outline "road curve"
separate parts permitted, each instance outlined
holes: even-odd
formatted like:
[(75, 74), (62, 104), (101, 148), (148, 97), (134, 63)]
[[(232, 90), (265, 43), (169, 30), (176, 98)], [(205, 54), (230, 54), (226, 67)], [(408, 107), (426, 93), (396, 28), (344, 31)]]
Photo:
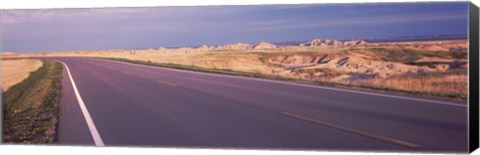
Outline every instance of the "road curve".
[[(325, 87), (308, 86), (275, 81), (195, 72), (139, 65), (113, 61), (87, 58), (51, 58), (64, 63), (68, 66), (71, 76), (103, 143), (107, 146), (143, 146), (166, 147), (284, 149), (321, 150), (383, 150), (392, 151), (467, 152), (467, 107), (461, 104), (386, 95), (379, 95)], [(65, 68), (62, 83), (63, 92), (58, 129), (58, 143), (64, 145), (95, 145), (91, 130), (72, 87), (72, 83)]]

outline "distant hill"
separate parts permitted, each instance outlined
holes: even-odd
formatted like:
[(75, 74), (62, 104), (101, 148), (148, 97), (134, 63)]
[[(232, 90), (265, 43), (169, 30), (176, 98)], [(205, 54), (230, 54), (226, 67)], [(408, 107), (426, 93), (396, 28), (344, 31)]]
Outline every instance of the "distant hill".
[[(456, 34), (452, 35), (444, 35), (424, 36), (407, 36), (387, 37), (376, 37), (360, 38), (342, 39), (338, 39), (338, 41), (348, 41), (360, 39), (370, 43), (387, 42), (395, 42), (416, 41), (424, 41), (445, 40), (452, 40), (463, 39), (467, 39), (467, 34)], [(303, 40), (301, 41), (293, 41), (277, 42), (273, 42), (273, 44), (280, 46), (285, 46), (298, 45), (312, 40)]]
[(380, 42), (395, 42), (414, 41), (425, 41), (444, 40), (452, 40), (463, 39), (467, 39), (467, 34), (462, 35), (456, 34), (458, 35), (444, 35), (424, 36), (409, 36), (389, 37), (375, 37), (363, 38), (368, 42), (373, 42), (371, 43)]
[[(362, 38), (340, 39), (323, 39), (303, 40), (295, 41), (273, 42), (268, 42), (246, 43), (218, 44), (219, 45), (201, 45), (183, 46), (179, 46), (165, 47), (168, 48), (182, 48), (189, 47), (194, 49), (198, 48), (206, 50), (209, 49), (254, 49), (266, 49), (284, 46), (298, 46), (303, 44), (305, 46), (310, 46), (312, 42), (314, 46), (318, 45), (329, 46), (346, 46), (363, 45), (367, 43), (392, 42), (418, 41), (427, 41), (444, 40), (448, 40), (467, 39), (467, 35), (456, 34), (454, 35), (445, 35), (423, 36), (408, 36), (386, 37), (374, 37)], [(141, 50), (146, 48), (126, 48), (125, 50)]]

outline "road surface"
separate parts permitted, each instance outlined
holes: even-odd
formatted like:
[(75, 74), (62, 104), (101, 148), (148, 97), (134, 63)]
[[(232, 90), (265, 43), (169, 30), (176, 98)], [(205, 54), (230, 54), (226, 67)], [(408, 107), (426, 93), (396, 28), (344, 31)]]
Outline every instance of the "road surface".
[(113, 61), (85, 58), (53, 58), (64, 63), (62, 86), (61, 111), (58, 128), (58, 143), (64, 145), (133, 146), (175, 147), (192, 148), (225, 148), (319, 150), (364, 150), (456, 152), (465, 152), (467, 148), (467, 107), (462, 104), (398, 96), (394, 96), (317, 86), (313, 86), (268, 80), (187, 71), (139, 65)]

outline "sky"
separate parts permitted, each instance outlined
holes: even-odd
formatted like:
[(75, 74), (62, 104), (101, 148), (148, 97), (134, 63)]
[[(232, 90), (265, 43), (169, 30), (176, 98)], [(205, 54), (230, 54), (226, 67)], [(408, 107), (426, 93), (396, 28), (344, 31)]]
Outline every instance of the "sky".
[(347, 39), (377, 37), (412, 36), (421, 36), (459, 34), (466, 35), (468, 26), (468, 2), (448, 2), (424, 3), (374, 3), (352, 4), (268, 5), (233, 6), (164, 7), (122, 8), (64, 9), (20, 10), (1, 10), (0, 15), (1, 47), (3, 52), (7, 51), (21, 53), (59, 51), (122, 49), (139, 49), (207, 45), (217, 45), (242, 42), (247, 43), (254, 43), (262, 41), (273, 42), (301, 41), (315, 39)]

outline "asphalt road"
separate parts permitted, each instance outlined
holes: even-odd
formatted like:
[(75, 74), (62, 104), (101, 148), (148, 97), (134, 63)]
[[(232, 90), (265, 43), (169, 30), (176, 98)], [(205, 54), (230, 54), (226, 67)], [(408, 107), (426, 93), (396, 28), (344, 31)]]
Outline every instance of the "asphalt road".
[[(312, 86), (260, 79), (203, 73), (146, 66), (113, 61), (84, 58), (54, 58), (67, 65), (78, 91), (78, 95), (83, 102), (79, 102), (67, 70), (64, 69), (62, 84), (63, 88), (63, 95), (61, 99), (61, 111), (58, 128), (58, 143), (62, 145), (137, 146), (202, 148), (224, 148), (328, 150), (379, 150), (392, 151), (465, 152), (467, 148), (467, 107), (463, 104), (453, 103), (415, 98), (368, 93), (328, 87)], [(86, 107), (83, 111), (82, 104)]]

